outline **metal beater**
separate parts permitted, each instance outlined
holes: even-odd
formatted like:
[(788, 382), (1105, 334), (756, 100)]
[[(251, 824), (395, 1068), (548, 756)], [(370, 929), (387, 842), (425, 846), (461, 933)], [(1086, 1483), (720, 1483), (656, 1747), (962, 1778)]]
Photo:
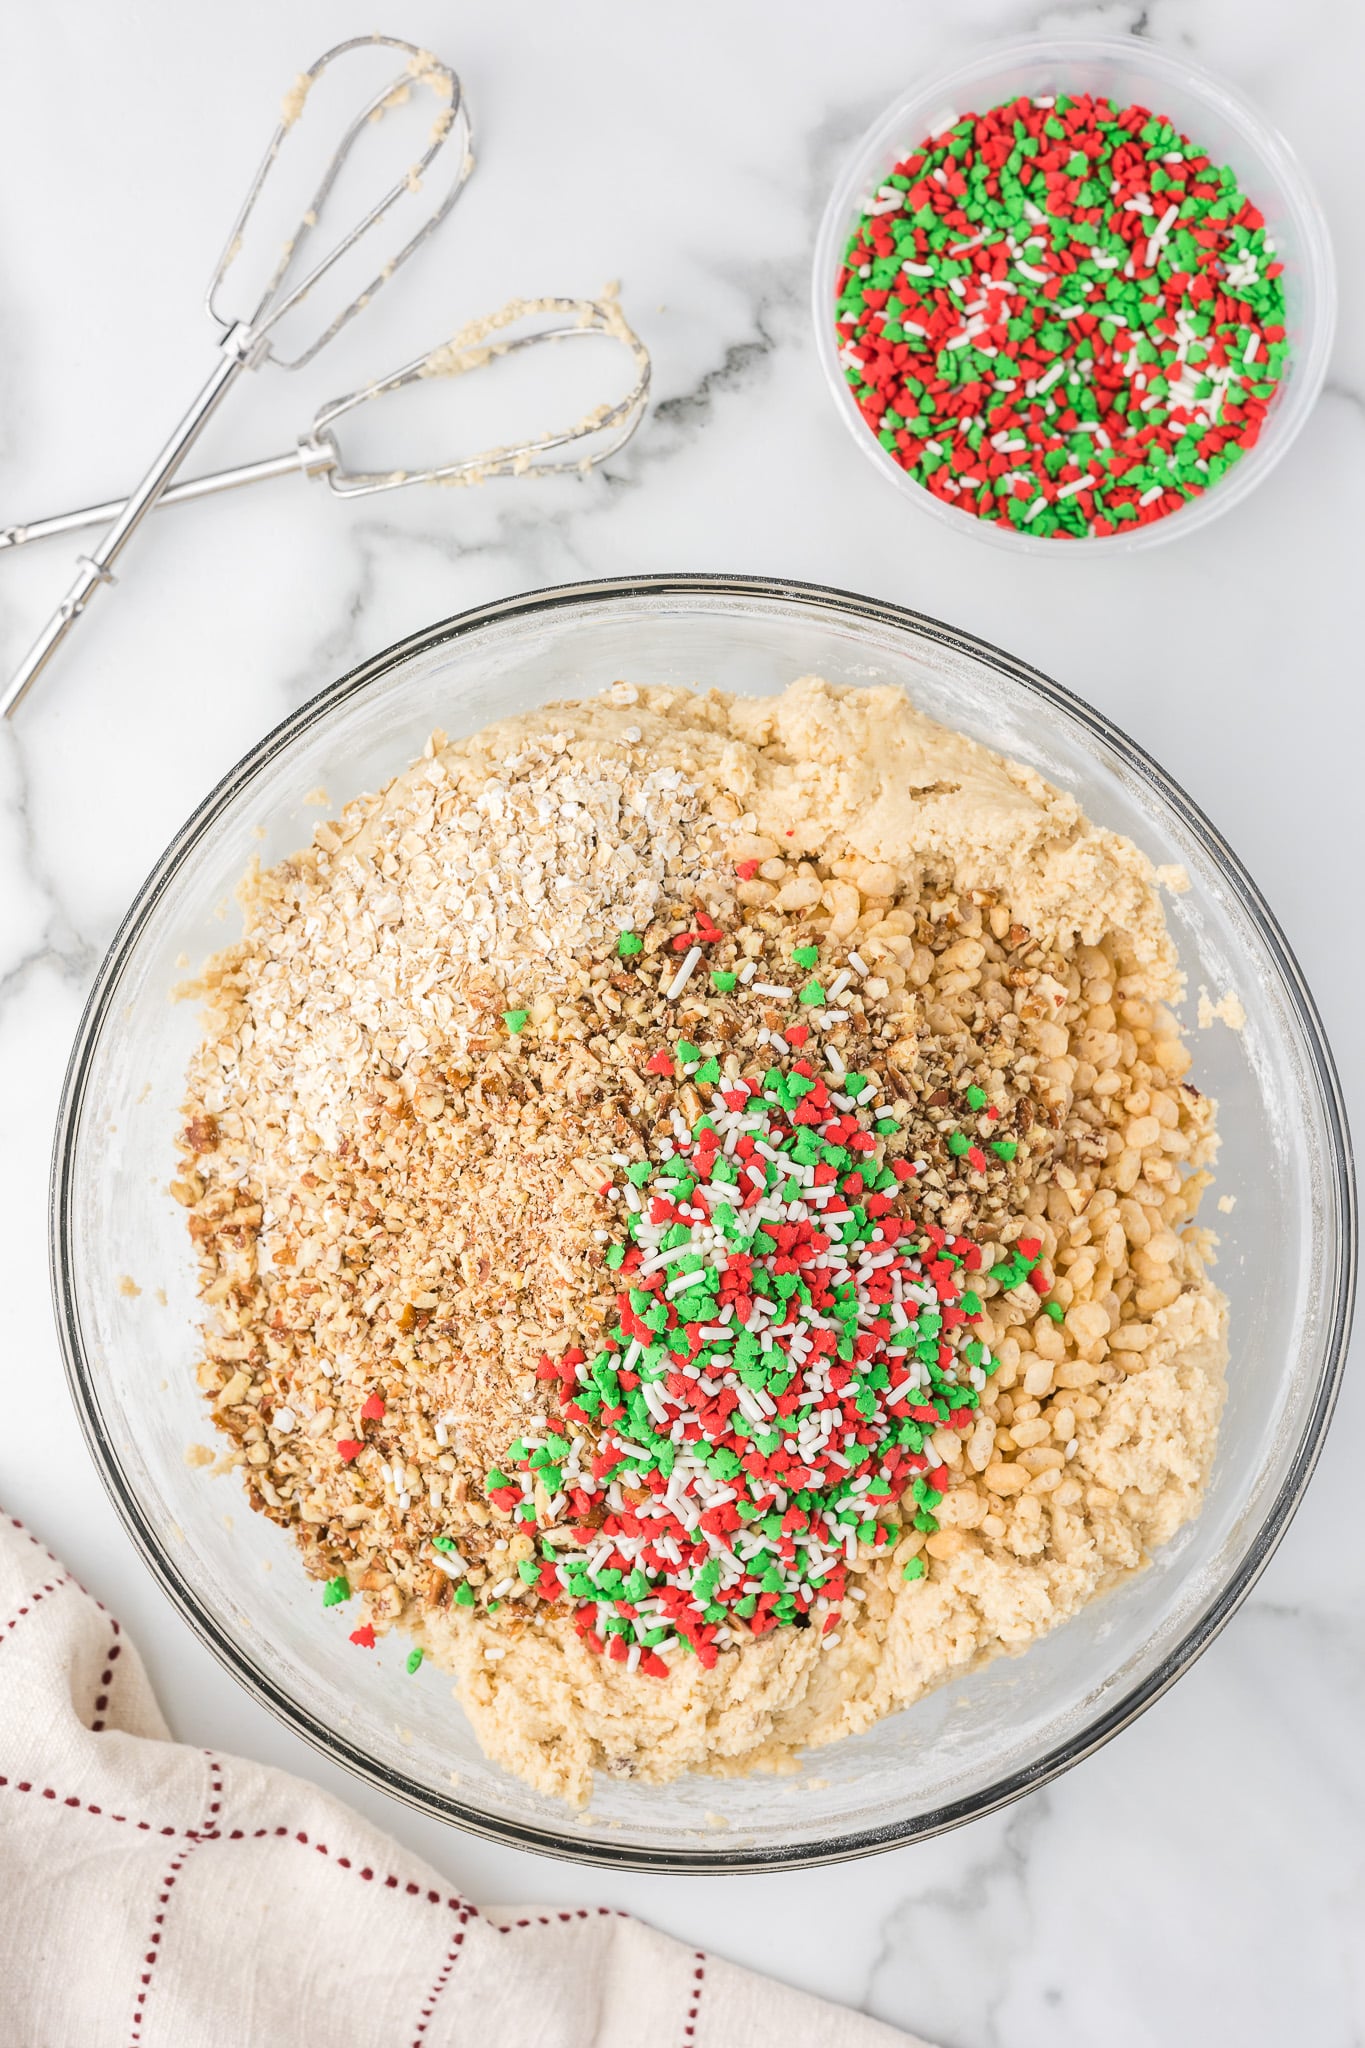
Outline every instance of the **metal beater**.
[[(207, 312), (221, 330), (214, 370), (95, 550), (80, 558), (75, 581), (0, 699), (0, 712), (11, 715), (102, 585), (114, 581), (113, 567), (148, 512), (158, 503), (214, 412), (243, 370), (270, 360), (289, 370), (307, 363), (354, 317), (446, 218), (473, 167), (471, 124), (458, 74), (423, 49), (397, 38), (377, 34), (349, 38), (325, 52), (296, 82), (214, 270), (206, 297)], [(218, 301), (272, 167), (323, 72), (352, 53), (373, 47), (396, 51), (406, 59), (403, 70), (369, 98), (350, 119), (295, 230), (286, 241), (260, 296), (243, 318), (219, 310)], [(437, 111), (424, 148), (404, 174), (309, 268), (301, 258), (314, 238), (337, 181), (364, 131), (391, 109), (422, 90), (431, 95)], [(369, 283), (292, 355), (278, 353), (274, 344), (280, 323), (404, 200), (425, 191), (425, 179), (440, 158), (443, 166), (418, 226), (378, 268)], [(453, 155), (455, 169), (447, 181), (444, 172)]]
[[(155, 502), (165, 507), (286, 475), (321, 476), (338, 497), (357, 497), (417, 483), (472, 484), (500, 477), (586, 471), (622, 448), (636, 430), (646, 406), (652, 368), (647, 348), (626, 322), (613, 295), (594, 300), (554, 297), (512, 301), (494, 314), (468, 324), (444, 344), (357, 391), (323, 404), (293, 450), (170, 485)], [(347, 470), (333, 432), (337, 422), (363, 404), (406, 386), (467, 374), (530, 348), (596, 337), (620, 344), (628, 353), (634, 380), (623, 398), (599, 406), (565, 428), (416, 470), (397, 467), (381, 471)], [(0, 529), (0, 551), (118, 518), (132, 500), (114, 499), (71, 512)], [(575, 448), (585, 452), (565, 458), (559, 451)], [(553, 322), (546, 326), (528, 326), (541, 317)]]

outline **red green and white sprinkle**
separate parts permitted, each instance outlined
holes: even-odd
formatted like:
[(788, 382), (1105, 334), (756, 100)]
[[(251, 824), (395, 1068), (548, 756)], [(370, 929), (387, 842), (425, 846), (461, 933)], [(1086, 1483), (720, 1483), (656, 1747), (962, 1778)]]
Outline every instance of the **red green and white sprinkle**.
[(1282, 270), (1261, 215), (1226, 168), (1145, 107), (1063, 94), (965, 114), (908, 152), (864, 207), (838, 275), (836, 316), (842, 364), (864, 418), (892, 459), (942, 502), (987, 520), (1058, 539), (1104, 536), (1166, 517), (1213, 484), (1256, 441), (1289, 352)]
[[(729, 1079), (687, 1039), (648, 1064), (691, 1081), (707, 1107), (690, 1125), (679, 1114), (657, 1157), (617, 1162), (626, 1233), (603, 1245), (604, 1264), (616, 1276), (618, 1321), (594, 1358), (575, 1348), (541, 1362), (541, 1378), (558, 1383), (560, 1426), (534, 1425), (485, 1477), (488, 1500), (540, 1543), (515, 1571), (545, 1601), (569, 1600), (584, 1645), (648, 1675), (665, 1678), (675, 1651), (713, 1665), (721, 1649), (781, 1626), (815, 1627), (832, 1640), (849, 1593), (849, 1566), (894, 1551), (906, 1524), (929, 1533), (949, 1477), (931, 1443), (937, 1429), (969, 1427), (995, 1360), (976, 1332), (981, 1248), (914, 1215), (914, 1165), (886, 1159), (885, 1138), (897, 1125), (873, 1078), (849, 1071), (823, 1047), (777, 1061), (759, 1078)], [(1032, 1273), (1042, 1246), (1022, 1238), (992, 1276), (1008, 1288)], [(471, 1606), (476, 1596), (462, 1583), (455, 1598)]]

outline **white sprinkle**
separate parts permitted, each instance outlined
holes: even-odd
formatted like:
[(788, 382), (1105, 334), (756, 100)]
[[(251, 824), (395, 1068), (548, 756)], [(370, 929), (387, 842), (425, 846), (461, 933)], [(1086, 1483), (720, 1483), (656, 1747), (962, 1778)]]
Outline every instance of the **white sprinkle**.
[(849, 956), (849, 963), (858, 974), (866, 976), (872, 971), (858, 952), (851, 952)]
[(1154, 502), (1162, 496), (1165, 487), (1158, 483), (1142, 493), (1139, 499), (1139, 506), (1145, 506)]
[(1074, 480), (1061, 488), (1057, 493), (1058, 501), (1069, 498), (1081, 491), (1096, 486), (1101, 480), (1098, 475), (1089, 475)]
[(790, 999), (793, 993), (792, 988), (779, 985), (754, 981), (751, 985), (750, 992), (762, 996), (778, 999)]
[(665, 1000), (672, 1001), (678, 997), (691, 978), (702, 958), (702, 948), (695, 946), (690, 949), (665, 994)]
[(1037, 514), (1046, 507), (1046, 499), (1040, 495), (1032, 504), (1025, 513), (1025, 523), (1031, 522)]
[(1154, 267), (1156, 256), (1179, 215), (1179, 205), (1173, 204), (1166, 209), (1148, 242), (1146, 261), (1149, 269)]
[(744, 986), (750, 983), (757, 971), (757, 963), (750, 959), (738, 972), (738, 982)]

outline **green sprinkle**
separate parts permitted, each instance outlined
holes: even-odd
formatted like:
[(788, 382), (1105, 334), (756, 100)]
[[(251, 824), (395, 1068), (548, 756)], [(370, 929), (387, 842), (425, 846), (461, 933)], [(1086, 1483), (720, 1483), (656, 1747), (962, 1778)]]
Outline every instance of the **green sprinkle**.
[(409, 1675), (415, 1674), (422, 1664), (424, 1655), (422, 1648), (418, 1647), (411, 1651), (406, 1661), (406, 1670)]
[(902, 1570), (903, 1580), (912, 1582), (924, 1577), (926, 1568), (922, 1556), (916, 1555), (906, 1562)]
[(323, 1593), (323, 1605), (327, 1608), (351, 1599), (352, 1590), (346, 1575), (339, 1575), (326, 1581)]
[(823, 1006), (827, 1000), (826, 993), (819, 981), (812, 979), (803, 988), (800, 993), (799, 1000), (801, 1004), (808, 1007)]
[(818, 963), (819, 957), (819, 948), (815, 945), (802, 945), (793, 949), (792, 958), (795, 964), (804, 969), (814, 968)]
[(1063, 1321), (1065, 1312), (1060, 1303), (1054, 1300), (1050, 1300), (1044, 1304), (1045, 1313), (1055, 1321), (1059, 1323)]
[(980, 1112), (986, 1108), (988, 1099), (985, 1091), (978, 1086), (974, 1085), (969, 1087), (966, 1092), (966, 1099), (970, 1107), (975, 1111)]
[(738, 978), (735, 972), (723, 970), (713, 970), (711, 974), (711, 980), (717, 992), (724, 994), (732, 992), (736, 986)]
[(1008, 1162), (1014, 1159), (1018, 1150), (1017, 1141), (1001, 1139), (992, 1142), (990, 1149), (994, 1152), (1004, 1161)]
[(463, 1607), (470, 1607), (476, 1605), (476, 1596), (473, 1589), (465, 1582), (461, 1582), (456, 1589), (454, 1596), (455, 1602)]
[(624, 958), (639, 954), (643, 949), (643, 940), (638, 934), (628, 931), (622, 931), (618, 937), (616, 949), (619, 957)]
[(518, 1035), (524, 1029), (529, 1017), (529, 1011), (525, 1009), (516, 1009), (503, 1012), (503, 1020), (509, 1031), (514, 1035)]
[(453, 1540), (446, 1536), (437, 1536), (432, 1538), (433, 1547), (444, 1554), (451, 1555), (457, 1554), (457, 1546)]

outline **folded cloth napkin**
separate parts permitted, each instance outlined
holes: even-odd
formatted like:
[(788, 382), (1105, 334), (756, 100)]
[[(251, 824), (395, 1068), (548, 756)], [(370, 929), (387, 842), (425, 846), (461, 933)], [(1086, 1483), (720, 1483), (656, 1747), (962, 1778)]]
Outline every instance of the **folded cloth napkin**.
[(253, 1763), (173, 1743), (137, 1654), (113, 1619), (20, 1524), (0, 1517), (0, 2041), (12, 2048), (408, 2048), (489, 2043), (511, 2048), (907, 2048), (909, 2037), (687, 1947), (614, 1910), (479, 1912), (441, 1877), (310, 1783)]

